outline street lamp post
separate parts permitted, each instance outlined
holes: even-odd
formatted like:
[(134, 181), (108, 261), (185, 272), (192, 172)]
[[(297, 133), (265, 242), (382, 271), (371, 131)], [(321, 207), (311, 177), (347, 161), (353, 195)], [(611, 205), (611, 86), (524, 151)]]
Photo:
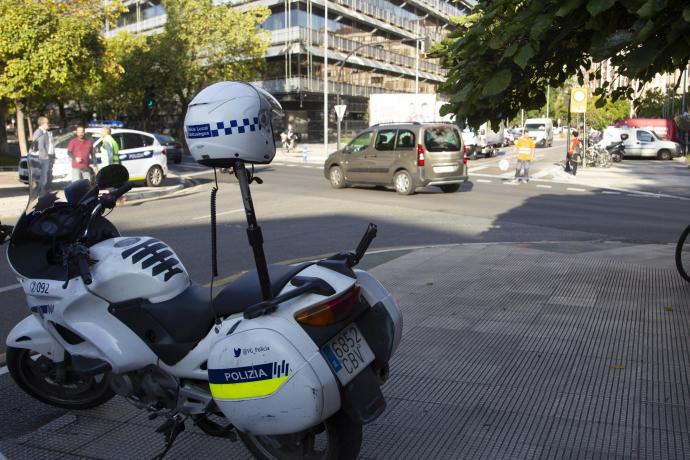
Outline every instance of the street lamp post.
[(419, 56), (421, 48), (421, 42), (418, 38), (415, 41), (415, 93), (419, 95)]
[(323, 76), (324, 88), (324, 106), (323, 110), (324, 122), (323, 128), (324, 136), (324, 154), (328, 155), (328, 0), (324, 0), (324, 36), (323, 40), (324, 62)]

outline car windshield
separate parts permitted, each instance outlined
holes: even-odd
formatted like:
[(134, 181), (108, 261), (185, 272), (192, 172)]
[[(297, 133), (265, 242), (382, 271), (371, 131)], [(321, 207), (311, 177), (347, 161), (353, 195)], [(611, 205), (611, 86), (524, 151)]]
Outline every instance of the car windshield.
[(546, 127), (545, 124), (526, 124), (525, 127), (526, 130), (531, 131), (545, 131)]
[(176, 143), (175, 139), (170, 136), (162, 134), (155, 133), (154, 136), (161, 144), (172, 143)]
[[(67, 132), (69, 133), (62, 134), (54, 138), (54, 147), (60, 149), (66, 149), (70, 141), (76, 137), (76, 134), (73, 132)], [(86, 132), (84, 138), (94, 140), (92, 133)]]
[(449, 127), (442, 126), (438, 127), (426, 128), (424, 136), (424, 142), (427, 150), (432, 152), (439, 151), (455, 151), (460, 150), (460, 140), (456, 129)]

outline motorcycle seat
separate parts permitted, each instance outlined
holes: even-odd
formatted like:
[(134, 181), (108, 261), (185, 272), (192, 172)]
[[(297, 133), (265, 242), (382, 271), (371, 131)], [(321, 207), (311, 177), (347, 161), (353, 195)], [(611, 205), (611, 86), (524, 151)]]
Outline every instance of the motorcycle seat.
[[(226, 316), (242, 312), (248, 307), (264, 300), (262, 294), (258, 275), (256, 270), (252, 270), (245, 273), (222, 289), (215, 297), (213, 301), (213, 308), (217, 315)], [(311, 263), (304, 263), (293, 266), (271, 265), (268, 268), (270, 280), (272, 296), (277, 296), (289, 281)]]

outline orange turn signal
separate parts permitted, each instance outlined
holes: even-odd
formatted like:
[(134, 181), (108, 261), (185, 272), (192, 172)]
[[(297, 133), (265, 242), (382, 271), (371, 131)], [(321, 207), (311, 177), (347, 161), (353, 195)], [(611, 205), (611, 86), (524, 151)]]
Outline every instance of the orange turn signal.
[(296, 313), (294, 318), (301, 324), (311, 326), (327, 326), (344, 320), (352, 315), (358, 302), (360, 291), (359, 285), (355, 285), (340, 296), (336, 298), (315, 306), (309, 307)]

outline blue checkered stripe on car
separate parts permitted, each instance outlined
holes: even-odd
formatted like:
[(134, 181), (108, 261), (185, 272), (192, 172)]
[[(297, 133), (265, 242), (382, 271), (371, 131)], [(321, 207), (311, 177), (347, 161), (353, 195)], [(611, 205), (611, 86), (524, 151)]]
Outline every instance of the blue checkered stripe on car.
[(258, 117), (253, 117), (252, 119), (246, 118), (239, 120), (231, 120), (227, 122), (222, 121), (213, 123), (216, 126), (212, 128), (210, 124), (190, 125), (186, 125), (187, 135), (188, 138), (197, 138), (216, 137), (223, 135), (243, 134), (247, 132), (254, 132), (262, 129)]

